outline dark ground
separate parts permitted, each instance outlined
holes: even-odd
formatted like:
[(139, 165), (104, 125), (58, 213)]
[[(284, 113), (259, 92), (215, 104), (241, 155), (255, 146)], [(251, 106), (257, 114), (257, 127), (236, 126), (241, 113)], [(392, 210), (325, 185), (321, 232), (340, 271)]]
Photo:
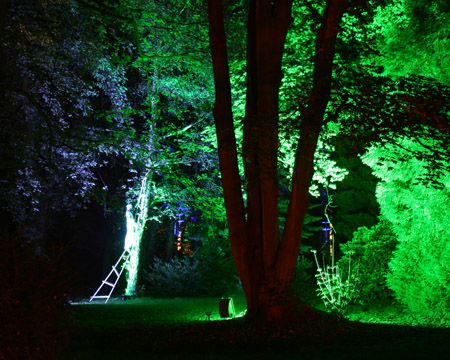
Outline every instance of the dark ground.
[(57, 359), (222, 359), (394, 359), (450, 359), (450, 328), (431, 328), (407, 326), (368, 324), (344, 321), (316, 321), (306, 324), (294, 324), (270, 328), (262, 326), (248, 325), (241, 320), (225, 321), (198, 322), (193, 324), (146, 326), (131, 323), (120, 329), (90, 329), (79, 327), (72, 331), (72, 341), (68, 349)]

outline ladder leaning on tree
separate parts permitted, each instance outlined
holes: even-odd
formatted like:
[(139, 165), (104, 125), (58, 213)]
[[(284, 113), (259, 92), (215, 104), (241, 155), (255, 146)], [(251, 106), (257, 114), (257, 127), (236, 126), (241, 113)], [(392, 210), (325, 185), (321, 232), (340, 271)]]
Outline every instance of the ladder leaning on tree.
[[(106, 299), (105, 303), (107, 303), (126, 266), (128, 271), (127, 278), (127, 286), (124, 293), (128, 295), (135, 292), (139, 259), (140, 243), (147, 219), (148, 209), (148, 205), (150, 190), (150, 186), (153, 172), (149, 170), (142, 179), (136, 206), (134, 212), (131, 204), (127, 204), (126, 209), (126, 225), (127, 229), (125, 239), (124, 251), (108, 275), (94, 294), (90, 299), (90, 303), (94, 299)], [(108, 295), (97, 295), (104, 286), (110, 286), (110, 290)], [(110, 278), (114, 278), (116, 276), (115, 280), (111, 282)]]
[[(105, 304), (107, 303), (113, 291), (119, 280), (126, 265), (129, 260), (130, 256), (130, 249), (126, 248), (114, 266), (112, 266), (112, 269), (95, 293), (91, 297), (89, 301), (90, 303), (94, 299), (106, 299)], [(104, 285), (110, 287), (109, 293), (106, 295), (98, 295)], [(115, 281), (114, 279), (115, 276)]]

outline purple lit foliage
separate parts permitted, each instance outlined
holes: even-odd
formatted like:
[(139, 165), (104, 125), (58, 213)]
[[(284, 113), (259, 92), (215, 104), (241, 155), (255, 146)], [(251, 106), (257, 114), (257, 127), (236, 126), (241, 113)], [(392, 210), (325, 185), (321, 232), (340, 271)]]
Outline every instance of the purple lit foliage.
[(83, 200), (95, 184), (96, 178), (91, 169), (99, 164), (97, 152), (92, 150), (95, 140), (93, 128), (84, 124), (85, 119), (93, 116), (92, 100), (99, 95), (99, 91), (89, 82), (87, 74), (93, 70), (100, 53), (93, 44), (82, 41), (79, 29), (85, 28), (87, 18), (71, 5), (67, 11), (68, 4), (64, 1), (41, 4), (33, 1), (21, 2), (13, 1), (9, 12), (4, 34), (4, 68), (9, 70), (1, 75), (4, 80), (0, 85), (5, 95), (1, 100), (3, 130), (11, 150), (11, 161), (6, 166), (9, 176), (3, 183), (3, 192), (9, 201), (9, 207), (14, 217), (19, 223), (34, 217), (49, 217), (52, 212), (62, 210), (72, 212), (81, 206)]
[[(197, 173), (205, 174), (217, 166), (211, 122), (211, 83), (207, 52), (188, 50), (190, 46), (206, 47), (197, 39), (179, 40), (171, 30), (157, 27), (176, 18), (199, 29), (190, 32), (199, 34), (205, 27), (198, 17), (199, 9), (177, 4), (169, 9), (155, 11), (158, 4), (147, 4), (137, 11), (139, 3), (121, 9), (105, 6), (104, 11), (95, 11), (96, 6), (86, 7), (84, 3), (61, 0), (50, 2), (29, 1), (12, 1), (3, 37), (3, 69), (9, 69), (2, 74), (0, 106), (3, 126), (0, 135), (6, 139), (2, 152), (8, 154), (7, 161), (2, 161), (2, 172), (9, 175), (2, 179), (0, 190), (10, 212), (18, 224), (29, 223), (39, 238), (50, 228), (46, 224), (54, 213), (75, 214), (90, 201), (95, 200), (104, 204), (105, 215), (127, 197), (132, 200), (136, 196), (142, 176), (150, 169), (153, 173), (151, 217), (163, 215), (156, 204), (161, 202), (192, 201), (197, 195), (185, 181), (196, 183)], [(218, 193), (218, 183), (216, 178), (207, 180)], [(203, 69), (204, 74), (200, 77), (194, 68)], [(189, 180), (182, 179), (187, 173)], [(115, 211), (121, 211), (120, 204)]]

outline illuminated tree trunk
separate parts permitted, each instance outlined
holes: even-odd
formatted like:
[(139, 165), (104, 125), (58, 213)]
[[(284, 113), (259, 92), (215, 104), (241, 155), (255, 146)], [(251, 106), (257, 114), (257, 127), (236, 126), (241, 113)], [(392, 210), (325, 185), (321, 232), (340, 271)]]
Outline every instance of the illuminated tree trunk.
[(130, 255), (129, 260), (126, 266), (127, 274), (127, 285), (125, 291), (125, 295), (135, 295), (138, 276), (139, 264), (141, 241), (148, 215), (148, 205), (150, 194), (150, 186), (152, 177), (152, 173), (150, 170), (144, 177), (141, 183), (139, 195), (135, 206), (127, 204), (126, 216), (127, 228), (124, 248), (129, 250)]
[[(232, 114), (231, 91), (221, 0), (208, 0), (211, 51), (212, 53), (216, 95), (214, 113), (217, 133), (219, 157), (231, 244), (237, 270), (244, 288), (248, 304), (247, 317), (271, 321), (281, 320), (291, 317), (293, 306), (299, 304), (291, 290), (300, 245), (302, 226), (309, 202), (309, 189), (313, 173), (314, 155), (330, 93), (335, 42), (341, 18), (348, 5), (346, 0), (332, 0), (328, 1), (316, 42), (315, 63), (313, 87), (307, 110), (301, 117), (301, 135), (296, 152), (290, 202), (283, 234), (279, 234), (277, 163), (278, 143), (278, 107), (282, 57), (286, 35), (291, 21), (292, 0), (276, 1), (250, 0), (247, 39), (247, 93), (244, 123), (243, 151), (247, 197), (246, 207), (243, 200)], [(301, 313), (301, 307), (295, 307), (297, 314)]]
[[(146, 160), (146, 168), (149, 169), (142, 179), (138, 198), (134, 207), (127, 203), (127, 210), (126, 214), (127, 224), (127, 231), (125, 241), (125, 249), (129, 249), (130, 253), (129, 261), (126, 266), (127, 272), (127, 284), (125, 292), (126, 295), (135, 295), (139, 272), (139, 261), (141, 257), (140, 251), (141, 249), (141, 242), (147, 220), (150, 197), (150, 186), (152, 182), (154, 157), (157, 150), (156, 120), (158, 116), (157, 102), (158, 92), (158, 71), (157, 67), (153, 67), (153, 73), (150, 77), (150, 72), (148, 68), (144, 66), (147, 82), (147, 86), (146, 90), (147, 94), (147, 102), (150, 106), (148, 124), (149, 122), (148, 137), (148, 156)], [(136, 22), (134, 22), (134, 34), (137, 48), (140, 58), (144, 57), (140, 44), (140, 40)]]

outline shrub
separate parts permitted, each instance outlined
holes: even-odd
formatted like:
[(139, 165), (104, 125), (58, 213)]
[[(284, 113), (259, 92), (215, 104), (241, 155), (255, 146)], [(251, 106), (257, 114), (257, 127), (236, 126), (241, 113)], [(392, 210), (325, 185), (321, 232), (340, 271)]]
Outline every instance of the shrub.
[(238, 282), (233, 260), (230, 254), (225, 253), (221, 248), (210, 243), (205, 243), (197, 252), (193, 258), (186, 257), (182, 259), (175, 258), (168, 262), (164, 262), (159, 259), (155, 259), (154, 265), (144, 272), (144, 278), (146, 282), (145, 288), (149, 295), (171, 297), (176, 296), (185, 297), (208, 296), (217, 296), (228, 295), (236, 290), (236, 286)]
[(296, 266), (294, 282), (293, 283), (293, 288), (296, 294), (298, 294), (299, 298), (306, 303), (311, 304), (317, 302), (316, 287), (315, 288), (316, 283), (313, 274), (313, 263), (303, 255), (300, 255)]
[(145, 289), (151, 296), (174, 297), (178, 296), (183, 297), (189, 297), (202, 296), (205, 292), (205, 283), (197, 269), (198, 261), (186, 257), (181, 259), (175, 258), (168, 262), (164, 262), (156, 257), (153, 266), (150, 266), (148, 271), (144, 271), (144, 278), (146, 281)]
[(344, 255), (337, 264), (345, 271), (347, 265), (351, 256), (352, 262), (352, 271), (358, 274), (358, 299), (361, 303), (366, 305), (375, 301), (384, 301), (392, 298), (393, 294), (387, 285), (386, 278), (388, 271), (388, 265), (392, 258), (394, 250), (398, 242), (397, 237), (393, 232), (390, 222), (382, 218), (379, 223), (370, 228), (362, 227), (353, 233), (353, 239), (345, 244), (341, 244), (340, 248)]
[[(374, 170), (374, 174), (382, 179), (377, 187), (376, 193), (382, 215), (390, 221), (394, 232), (398, 238), (398, 245), (389, 264), (389, 271), (387, 275), (387, 284), (394, 292), (397, 299), (411, 310), (411, 314), (420, 322), (438, 324), (450, 322), (450, 244), (449, 240), (450, 218), (448, 214), (448, 205), (450, 201), (450, 176), (448, 172), (438, 173), (430, 173), (429, 165), (422, 156), (415, 156), (414, 154), (426, 154), (428, 150), (423, 144), (432, 146), (432, 143), (424, 140), (422, 144), (408, 139), (400, 139), (402, 148), (396, 148), (391, 145), (377, 149), (373, 149), (365, 156), (365, 160)], [(441, 166), (449, 168), (450, 163), (444, 162)]]
[[(206, 296), (225, 296), (236, 291), (239, 280), (237, 274), (233, 258), (231, 253), (230, 244), (228, 239), (223, 239), (221, 243), (219, 240), (205, 242), (196, 253), (194, 258), (198, 261), (198, 270), (205, 282), (207, 289)], [(228, 248), (223, 249), (226, 245)]]
[(414, 190), (409, 188), (410, 196), (416, 200), (402, 203), (403, 209), (396, 211), (406, 218), (411, 218), (411, 223), (396, 225), (395, 230), (399, 237), (399, 245), (389, 266), (388, 281), (389, 287), (395, 292), (397, 299), (411, 310), (413, 316), (421, 323), (441, 324), (450, 322), (450, 247), (449, 236), (450, 221), (447, 208), (450, 201), (450, 176), (447, 176), (446, 189), (436, 189), (422, 185), (415, 185)]
[(436, 236), (435, 237), (423, 238), (418, 241), (414, 239), (400, 243), (390, 264), (390, 272), (388, 276), (388, 285), (394, 290), (398, 300), (409, 308), (413, 316), (418, 322), (426, 324), (448, 324), (450, 320), (450, 276), (449, 272), (450, 256), (450, 245), (447, 238)]
[(39, 247), (24, 243), (17, 235), (3, 235), (0, 240), (0, 277), (2, 285), (0, 289), (0, 343), (4, 344), (6, 348), (0, 348), (0, 359), (49, 359), (55, 357), (68, 340), (69, 305), (66, 294), (69, 277), (68, 272), (62, 269), (61, 262), (64, 250), (56, 250), (51, 256), (44, 255)]

